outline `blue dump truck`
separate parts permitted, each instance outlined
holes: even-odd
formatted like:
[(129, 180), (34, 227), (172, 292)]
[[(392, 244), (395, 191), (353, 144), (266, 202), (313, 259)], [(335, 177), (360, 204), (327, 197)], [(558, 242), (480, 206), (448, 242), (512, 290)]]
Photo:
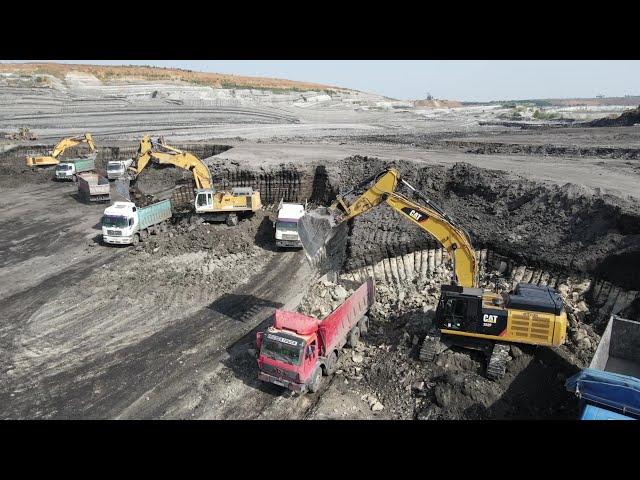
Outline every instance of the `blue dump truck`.
[(568, 379), (565, 385), (568, 390), (576, 394), (581, 401), (581, 420), (629, 420), (640, 419), (640, 322), (621, 318), (614, 315), (610, 319), (589, 367)]

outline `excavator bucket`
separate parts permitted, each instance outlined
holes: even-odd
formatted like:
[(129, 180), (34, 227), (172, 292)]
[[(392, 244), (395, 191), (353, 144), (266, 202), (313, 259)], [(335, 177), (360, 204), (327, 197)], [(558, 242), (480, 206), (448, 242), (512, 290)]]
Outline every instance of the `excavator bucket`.
[(300, 220), (298, 227), (299, 236), (307, 258), (319, 275), (331, 272), (339, 272), (346, 255), (346, 246), (348, 234), (348, 227), (346, 223), (337, 224), (333, 216), (325, 206), (315, 210), (307, 212)]

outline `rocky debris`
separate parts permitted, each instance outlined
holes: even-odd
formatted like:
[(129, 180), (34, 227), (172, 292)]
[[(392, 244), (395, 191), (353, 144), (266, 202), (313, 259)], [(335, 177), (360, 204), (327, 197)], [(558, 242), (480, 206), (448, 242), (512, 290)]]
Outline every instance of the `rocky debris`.
[[(340, 372), (349, 387), (358, 391), (363, 398), (374, 399), (384, 405), (385, 414), (392, 418), (466, 419), (491, 418), (563, 418), (574, 415), (574, 402), (564, 389), (564, 380), (589, 362), (600, 337), (588, 323), (592, 318), (587, 299), (592, 283), (581, 278), (567, 277), (557, 287), (565, 302), (570, 323), (567, 343), (556, 350), (522, 345), (511, 345), (505, 377), (495, 382), (486, 378), (487, 358), (480, 352), (453, 347), (440, 353), (432, 363), (418, 362), (418, 352), (425, 334), (431, 329), (441, 285), (449, 282), (451, 264), (445, 259), (441, 264), (424, 275), (378, 276), (376, 282), (376, 303), (370, 312), (371, 323), (368, 334), (358, 346), (340, 359)], [(341, 286), (348, 292), (357, 286), (356, 276), (346, 273), (339, 276), (338, 284), (322, 280), (313, 286), (303, 301), (303, 311), (329, 309), (335, 296), (341, 297)], [(514, 282), (498, 270), (482, 268), (480, 278), (480, 284), (497, 292), (510, 292)], [(531, 380), (513, 392), (511, 384), (523, 374)], [(400, 262), (397, 257), (392, 264)]]
[(361, 398), (363, 401), (367, 402), (371, 410), (371, 411), (376, 412), (380, 411), (384, 409), (384, 405), (374, 396), (369, 394), (364, 394)]
[(323, 319), (344, 302), (344, 300), (354, 292), (354, 288), (348, 288), (339, 283), (335, 284), (327, 280), (321, 280), (312, 285), (307, 293), (300, 303), (297, 309), (300, 313), (319, 319)]

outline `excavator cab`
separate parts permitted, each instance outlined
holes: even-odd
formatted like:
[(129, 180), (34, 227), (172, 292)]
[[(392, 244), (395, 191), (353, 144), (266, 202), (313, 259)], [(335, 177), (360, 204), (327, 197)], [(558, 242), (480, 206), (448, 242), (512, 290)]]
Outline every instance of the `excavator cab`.
[(441, 294), (436, 311), (436, 323), (438, 328), (456, 331), (471, 332), (477, 332), (479, 315), (482, 309), (482, 300), (483, 290), (478, 288), (465, 288), (447, 285), (443, 285), (441, 289)]

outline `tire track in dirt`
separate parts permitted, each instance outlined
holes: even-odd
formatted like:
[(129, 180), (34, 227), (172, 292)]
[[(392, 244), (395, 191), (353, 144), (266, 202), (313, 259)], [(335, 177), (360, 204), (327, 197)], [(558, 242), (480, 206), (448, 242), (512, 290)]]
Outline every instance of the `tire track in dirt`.
[[(34, 382), (24, 378), (11, 379), (0, 388), (1, 418), (131, 418), (186, 417), (190, 413), (183, 400), (190, 398), (205, 375), (215, 369), (225, 349), (270, 314), (274, 307), (281, 306), (280, 299), (292, 294), (302, 287), (301, 276), (296, 274), (303, 263), (302, 252), (288, 252), (271, 259), (264, 269), (232, 293), (224, 295), (196, 314), (178, 321), (153, 334), (123, 348), (94, 357)], [(64, 288), (64, 282), (58, 287)]]

